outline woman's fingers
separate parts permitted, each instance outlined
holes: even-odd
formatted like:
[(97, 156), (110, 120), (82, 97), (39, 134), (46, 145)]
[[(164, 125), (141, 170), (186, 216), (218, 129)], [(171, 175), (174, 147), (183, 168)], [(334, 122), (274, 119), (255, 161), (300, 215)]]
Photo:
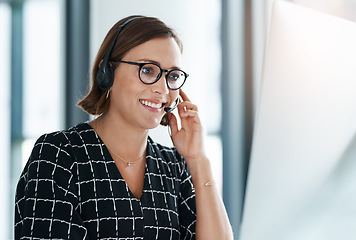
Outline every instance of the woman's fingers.
[(179, 94), (182, 98), (183, 101), (189, 101), (190, 103), (190, 100), (182, 89), (181, 87), (179, 90)]
[(188, 101), (183, 101), (185, 102), (181, 102), (179, 105), (182, 107), (186, 108), (187, 110), (191, 110), (198, 111), (198, 109), (197, 105), (194, 104)]
[(187, 110), (181, 113), (181, 117), (197, 117), (199, 113), (197, 112), (199, 111), (191, 110)]
[(186, 107), (182, 104), (182, 105), (178, 107), (178, 113), (181, 120), (182, 127), (188, 126), (189, 121), (192, 121), (192, 123), (196, 123), (200, 124), (199, 113), (197, 110), (197, 108), (195, 105), (190, 108)]
[(182, 101), (182, 102), (179, 103), (178, 108), (179, 106), (178, 110), (179, 114), (186, 112), (195, 111), (193, 112), (198, 112), (198, 108), (197, 105), (193, 104), (181, 88), (179, 93), (181, 97)]
[(190, 102), (184, 101), (186, 102), (181, 102), (178, 106), (178, 112), (181, 117), (186, 116), (186, 114), (184, 113), (194, 112), (198, 113), (198, 107), (194, 104)]

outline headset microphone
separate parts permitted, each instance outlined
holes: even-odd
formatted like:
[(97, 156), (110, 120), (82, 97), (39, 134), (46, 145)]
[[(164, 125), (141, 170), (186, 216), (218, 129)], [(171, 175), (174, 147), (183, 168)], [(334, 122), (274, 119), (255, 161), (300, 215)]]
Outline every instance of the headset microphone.
[(164, 110), (166, 113), (169, 113), (173, 111), (177, 106), (179, 102), (179, 98), (177, 98), (174, 105), (171, 107), (165, 107)]

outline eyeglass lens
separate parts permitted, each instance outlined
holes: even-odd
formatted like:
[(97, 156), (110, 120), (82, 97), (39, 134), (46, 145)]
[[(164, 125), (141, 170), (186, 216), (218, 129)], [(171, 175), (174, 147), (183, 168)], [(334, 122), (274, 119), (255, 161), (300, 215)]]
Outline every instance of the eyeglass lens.
[[(148, 63), (148, 64), (143, 65), (140, 70), (140, 79), (145, 83), (146, 83), (150, 84), (155, 82), (160, 78), (161, 70), (157, 65)], [(167, 72), (166, 78), (168, 87), (171, 89), (178, 89), (184, 84), (186, 77), (185, 73), (183, 71), (176, 69), (178, 70), (172, 70)]]

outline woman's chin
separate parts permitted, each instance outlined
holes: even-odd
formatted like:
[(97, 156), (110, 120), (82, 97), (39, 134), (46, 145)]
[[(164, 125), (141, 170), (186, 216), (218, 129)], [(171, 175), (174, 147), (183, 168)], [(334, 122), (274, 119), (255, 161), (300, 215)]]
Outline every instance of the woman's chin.
[(144, 128), (150, 130), (148, 129), (153, 129), (157, 128), (160, 124), (161, 123), (161, 119), (156, 119), (152, 120), (151, 118), (151, 121), (146, 121), (144, 125)]

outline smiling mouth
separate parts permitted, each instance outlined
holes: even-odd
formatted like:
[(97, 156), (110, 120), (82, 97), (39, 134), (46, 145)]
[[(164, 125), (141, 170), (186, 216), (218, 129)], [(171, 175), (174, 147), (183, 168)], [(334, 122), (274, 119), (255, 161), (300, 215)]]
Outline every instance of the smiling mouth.
[(159, 109), (163, 108), (163, 106), (167, 103), (155, 103), (145, 100), (139, 100), (141, 104), (142, 104), (149, 107), (157, 109)]

